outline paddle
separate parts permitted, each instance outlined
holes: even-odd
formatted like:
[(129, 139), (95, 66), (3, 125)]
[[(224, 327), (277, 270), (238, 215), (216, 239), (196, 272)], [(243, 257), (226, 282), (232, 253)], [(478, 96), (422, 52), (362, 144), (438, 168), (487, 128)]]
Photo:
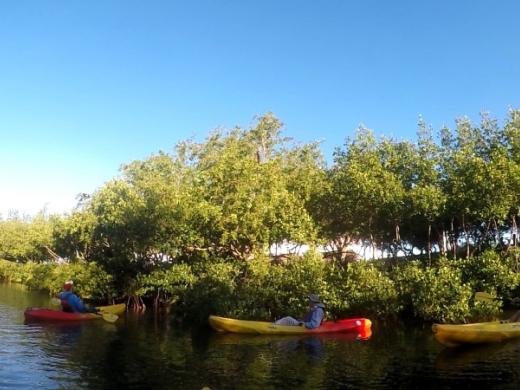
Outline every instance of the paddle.
[(119, 317), (115, 314), (101, 311), (101, 312), (94, 314), (100, 315), (103, 319), (104, 320), (110, 323), (113, 323), (117, 321)]

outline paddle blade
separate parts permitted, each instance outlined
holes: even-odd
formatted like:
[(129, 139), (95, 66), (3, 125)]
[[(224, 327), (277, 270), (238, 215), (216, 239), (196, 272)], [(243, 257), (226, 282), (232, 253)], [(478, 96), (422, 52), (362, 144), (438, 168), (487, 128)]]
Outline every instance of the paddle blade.
[(99, 313), (105, 321), (110, 322), (108, 323), (113, 323), (117, 321), (119, 317), (117, 315), (110, 313), (104, 312), (100, 312), (102, 313)]
[(51, 304), (55, 306), (57, 306), (61, 305), (61, 300), (57, 298), (52, 298), (51, 300)]
[(474, 297), (476, 301), (491, 302), (492, 302), (497, 299), (496, 297), (488, 293), (484, 292), (476, 292)]

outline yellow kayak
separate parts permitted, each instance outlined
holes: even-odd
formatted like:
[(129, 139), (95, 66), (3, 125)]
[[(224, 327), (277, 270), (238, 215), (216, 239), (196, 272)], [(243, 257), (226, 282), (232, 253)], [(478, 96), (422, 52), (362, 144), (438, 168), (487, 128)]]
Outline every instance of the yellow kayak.
[(96, 308), (101, 312), (114, 314), (119, 315), (125, 313), (126, 309), (126, 304), (124, 303), (120, 303), (122, 304), (118, 304), (106, 306), (100, 306)]
[(520, 322), (510, 323), (501, 323), (497, 321), (495, 322), (490, 322), (467, 324), (458, 325), (440, 324), (433, 324), (432, 329), (435, 339), (440, 343), (447, 346), (452, 347), (464, 344), (476, 344), (498, 342), (513, 338), (520, 337)]
[(250, 334), (309, 334), (322, 333), (345, 332), (362, 332), (371, 328), (371, 320), (364, 318), (355, 318), (343, 319), (335, 321), (324, 321), (318, 328), (312, 329), (308, 329), (302, 326), (291, 326), (277, 325), (272, 322), (252, 321), (240, 320), (215, 316), (209, 316), (209, 322), (212, 328), (219, 332), (224, 332)]

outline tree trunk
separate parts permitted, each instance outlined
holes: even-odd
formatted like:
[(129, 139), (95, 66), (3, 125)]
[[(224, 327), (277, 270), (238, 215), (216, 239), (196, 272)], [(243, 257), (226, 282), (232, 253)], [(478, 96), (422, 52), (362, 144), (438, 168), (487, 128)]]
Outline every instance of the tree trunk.
[(454, 224), (453, 217), (451, 221), (451, 225), (452, 243), (453, 259), (456, 259), (457, 257), (457, 238), (454, 229)]
[(497, 222), (495, 218), (493, 218), (493, 222), (495, 231), (495, 238), (496, 246), (498, 246), (502, 247), (501, 239), (500, 238), (500, 234)]
[(160, 293), (161, 289), (159, 287), (157, 293), (157, 294), (154, 300), (154, 310), (157, 311), (159, 307)]
[(443, 226), (442, 231), (440, 237), (440, 250), (441, 256), (446, 256), (447, 252), (447, 240), (446, 231)]
[(141, 297), (136, 294), (133, 294), (128, 297), (127, 307), (129, 308), (132, 307), (134, 311), (144, 312), (146, 310), (146, 306), (143, 301)]
[(332, 256), (337, 260), (346, 264), (347, 260), (347, 251), (348, 247), (352, 241), (352, 239), (349, 235), (337, 236), (333, 241), (333, 247), (331, 247), (331, 251), (334, 255)]
[(428, 226), (428, 265), (431, 266), (431, 223), (429, 223)]
[(401, 242), (400, 233), (400, 228), (399, 224), (396, 224), (395, 227), (395, 235), (396, 239), (395, 248), (391, 245), (390, 247), (392, 248), (394, 260), (397, 260), (397, 257), (399, 249), (399, 243)]
[(469, 238), (465, 222), (465, 216), (466, 215), (462, 214), (462, 225), (465, 239), (466, 243), (466, 258), (469, 258), (470, 254), (470, 247)]
[(512, 237), (513, 247), (516, 247), (517, 245), (517, 229), (516, 216), (514, 215), (512, 215)]
[(372, 220), (372, 216), (370, 216), (369, 219), (369, 231), (371, 244), (372, 250), (372, 260), (376, 259), (375, 258), (375, 249), (374, 244), (375, 246), (373, 235), (371, 229)]

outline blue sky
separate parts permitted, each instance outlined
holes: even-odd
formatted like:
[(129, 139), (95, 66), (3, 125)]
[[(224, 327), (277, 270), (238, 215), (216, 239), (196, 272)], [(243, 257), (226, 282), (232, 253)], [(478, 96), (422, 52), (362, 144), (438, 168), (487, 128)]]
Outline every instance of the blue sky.
[(285, 134), (303, 142), (322, 140), (322, 153), (330, 161), (334, 147), (341, 146), (361, 123), (378, 133), (401, 139), (414, 139), (419, 114), (436, 130), (443, 125), (452, 126), (456, 117), (465, 115), (476, 121), (483, 110), (502, 120), (510, 107), (520, 108), (520, 2), (514, 1), (253, 1), (45, 1), (0, 1), (0, 215), (15, 209), (32, 214), (46, 206), (50, 212), (70, 212), (78, 192), (91, 193), (118, 174), (119, 166), (161, 150), (170, 151), (177, 142), (194, 136), (201, 141), (214, 127), (250, 126), (255, 115), (273, 111), (285, 124)]

